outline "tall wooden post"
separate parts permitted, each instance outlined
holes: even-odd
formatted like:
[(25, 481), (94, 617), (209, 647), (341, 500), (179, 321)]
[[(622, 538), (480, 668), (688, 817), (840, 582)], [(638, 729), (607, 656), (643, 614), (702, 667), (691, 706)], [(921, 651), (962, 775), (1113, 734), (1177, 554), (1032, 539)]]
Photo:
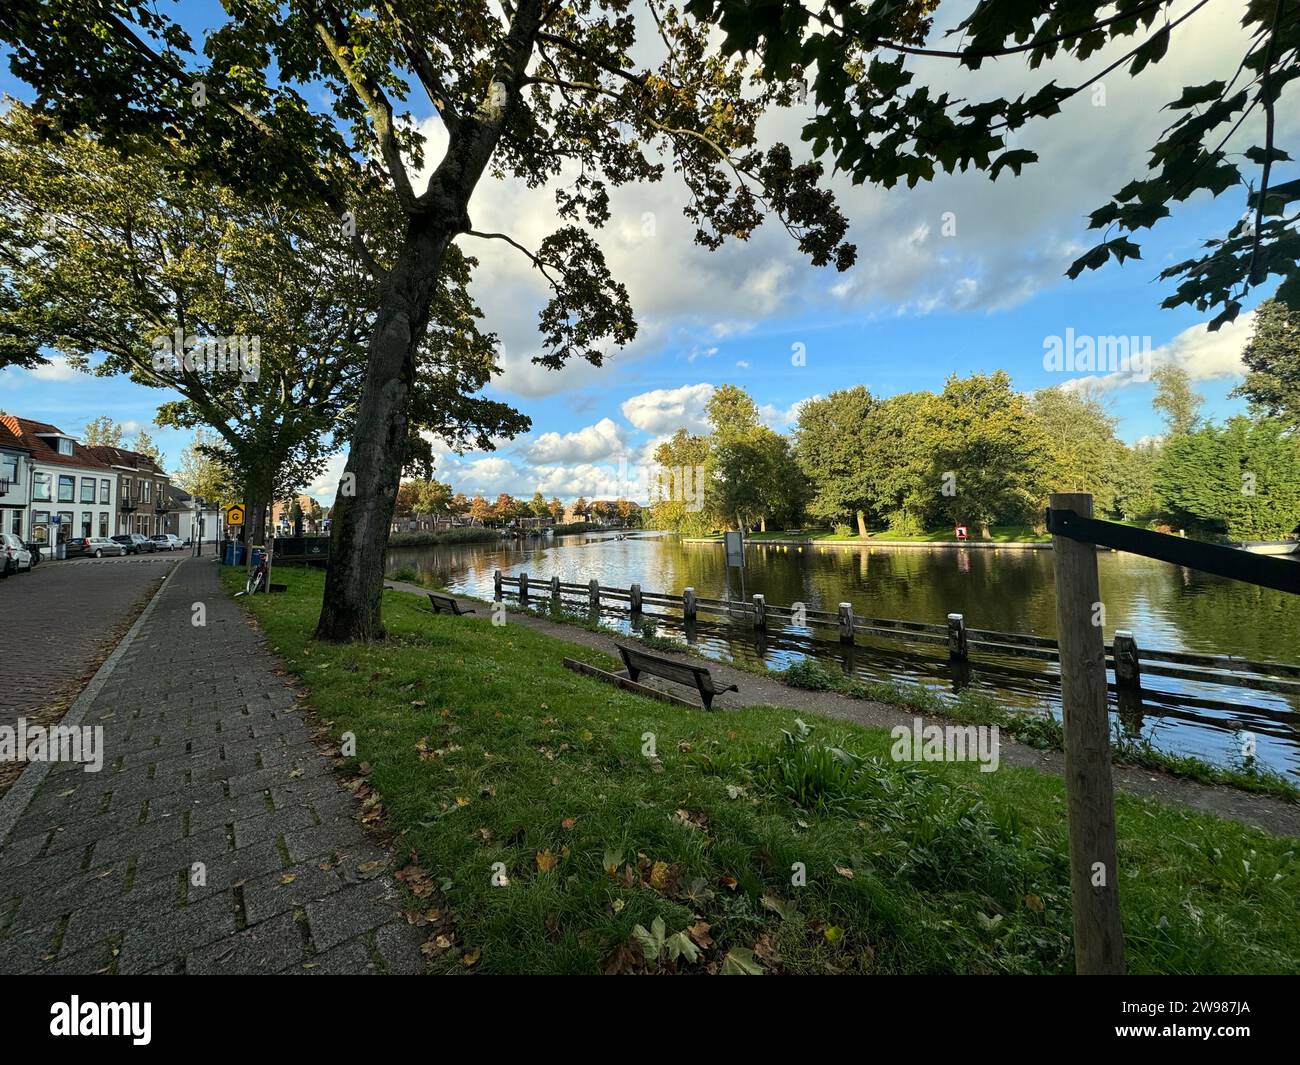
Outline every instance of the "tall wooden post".
[[(1078, 974), (1122, 974), (1125, 970), (1123, 937), (1119, 903), (1114, 803), (1109, 742), (1105, 649), (1099, 607), (1101, 602), (1095, 547), (1063, 536), (1053, 535), (1058, 638), (1062, 687), (1074, 943)], [(1049, 502), (1053, 510), (1071, 510), (1085, 518), (1092, 518), (1092, 496), (1086, 493), (1053, 493)]]
[(526, 607), (528, 603), (529, 590), (527, 573), (521, 572), (519, 579), (519, 599), (520, 605)]
[(500, 570), (494, 570), (494, 600), (500, 602), (503, 596), (502, 575)]
[(765, 596), (761, 594), (753, 594), (754, 616), (754, 628), (758, 630), (764, 630), (766, 627), (766, 611)]
[(633, 583), (630, 588), (630, 608), (633, 616), (642, 614), (642, 592), (639, 583)]
[(850, 644), (854, 643), (853, 613), (852, 603), (843, 602), (838, 605), (839, 638), (841, 643)]
[(589, 582), (588, 588), (589, 592), (589, 607), (592, 612), (599, 612), (600, 600), (599, 584), (597, 579), (593, 578)]
[(695, 591), (693, 587), (686, 587), (683, 593), (683, 605), (684, 621), (691, 624), (697, 620), (697, 607)]
[(950, 612), (947, 616), (949, 659), (954, 661), (965, 662), (968, 658), (968, 643), (963, 614)]
[(558, 576), (553, 576), (550, 583), (550, 606), (553, 610), (558, 609), (561, 603), (561, 595), (560, 580)]

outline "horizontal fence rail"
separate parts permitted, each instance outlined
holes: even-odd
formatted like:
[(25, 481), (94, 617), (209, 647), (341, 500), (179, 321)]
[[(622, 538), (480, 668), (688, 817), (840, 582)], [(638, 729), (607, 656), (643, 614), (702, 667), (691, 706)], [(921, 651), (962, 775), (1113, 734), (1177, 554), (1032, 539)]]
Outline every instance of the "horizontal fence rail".
[[(950, 613), (945, 624), (855, 615), (850, 603), (841, 603), (835, 612), (810, 607), (768, 604), (761, 594), (749, 602), (697, 596), (690, 587), (681, 594), (642, 591), (639, 585), (623, 588), (600, 585), (595, 580), (581, 584), (552, 579), (546, 582), (531, 580), (526, 573), (511, 577), (494, 572), (494, 596), (499, 601), (508, 588), (525, 605), (537, 598), (559, 605), (565, 596), (585, 598), (590, 609), (599, 609), (603, 600), (629, 605), (634, 615), (643, 613), (644, 605), (680, 610), (689, 625), (703, 613), (747, 620), (756, 630), (766, 630), (772, 622), (786, 630), (815, 626), (838, 629), (840, 642), (852, 644), (857, 636), (947, 647), (950, 660), (967, 661), (972, 652), (992, 658), (1027, 658), (1059, 665), (1059, 644), (1051, 637), (965, 627), (963, 615)], [(1138, 690), (1144, 675), (1195, 681), (1205, 684), (1269, 691), (1300, 697), (1300, 665), (1243, 659), (1235, 656), (1139, 648), (1131, 634), (1120, 631), (1113, 642), (1105, 645), (1108, 668), (1114, 669), (1117, 690)]]

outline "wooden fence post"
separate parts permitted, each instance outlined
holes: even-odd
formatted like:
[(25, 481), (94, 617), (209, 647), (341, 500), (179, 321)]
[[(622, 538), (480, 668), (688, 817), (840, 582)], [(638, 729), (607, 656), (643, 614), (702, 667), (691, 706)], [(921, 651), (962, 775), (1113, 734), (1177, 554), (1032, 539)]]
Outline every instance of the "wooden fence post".
[(521, 606), (527, 606), (529, 593), (528, 584), (528, 574), (521, 572), (519, 579), (519, 601)]
[(853, 612), (851, 603), (843, 602), (838, 605), (839, 636), (840, 642), (850, 644), (854, 643)]
[(755, 629), (762, 630), (766, 629), (766, 608), (764, 595), (755, 593), (753, 596), (754, 612), (754, 625)]
[(638, 616), (642, 611), (642, 592), (639, 584), (633, 583), (630, 589), (630, 597), (631, 613)]
[(1117, 687), (1132, 692), (1141, 690), (1141, 678), (1139, 650), (1132, 632), (1125, 630), (1117, 630), (1114, 635), (1113, 646), (1114, 667)]
[(598, 580), (594, 578), (589, 581), (588, 589), (589, 597), (589, 608), (593, 611), (599, 611), (600, 603), (600, 594)]
[[(1100, 596), (1095, 546), (1060, 535), (1053, 535), (1058, 639), (1062, 688), (1074, 944), (1078, 974), (1122, 974), (1125, 970), (1123, 937), (1119, 904), (1114, 801), (1110, 755), (1105, 652), (1102, 628), (1095, 622)], [(1053, 510), (1071, 510), (1085, 518), (1092, 518), (1092, 496), (1086, 493), (1053, 493), (1049, 501)]]
[(957, 661), (966, 661), (968, 657), (967, 635), (964, 623), (964, 615), (957, 613), (951, 613), (947, 615), (949, 659)]
[(695, 591), (693, 587), (686, 587), (683, 593), (683, 601), (684, 621), (688, 623), (694, 623), (697, 618), (697, 608)]
[(502, 575), (500, 570), (494, 570), (494, 600), (499, 602), (503, 599)]
[(561, 595), (560, 580), (558, 576), (553, 576), (550, 583), (551, 592), (550, 605), (552, 609), (558, 609), (561, 603)]

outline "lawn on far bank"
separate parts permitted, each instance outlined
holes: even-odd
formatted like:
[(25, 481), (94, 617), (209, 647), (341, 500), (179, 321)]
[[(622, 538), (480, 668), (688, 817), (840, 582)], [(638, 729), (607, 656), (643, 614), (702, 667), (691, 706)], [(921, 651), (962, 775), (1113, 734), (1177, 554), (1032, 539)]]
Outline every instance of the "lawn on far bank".
[[(919, 543), (930, 542), (956, 542), (953, 528), (945, 528), (918, 534), (905, 535), (883, 530), (869, 533), (866, 542), (855, 533), (840, 534), (824, 529), (804, 529), (797, 532), (779, 531), (746, 533), (746, 540), (752, 542), (772, 541), (845, 542), (869, 543), (874, 541)], [(977, 529), (970, 529), (969, 540), (973, 542), (1014, 543), (1050, 543), (1050, 535), (1037, 533), (1030, 525), (991, 526), (989, 538), (982, 537)], [(701, 538), (722, 541), (721, 535)]]
[[(794, 712), (765, 706), (708, 715), (617, 690), (562, 668), (566, 655), (612, 668), (599, 652), (486, 618), (433, 616), (415, 595), (384, 593), (388, 641), (339, 647), (311, 641), (324, 575), (281, 567), (287, 594), (245, 599), (333, 738), (353, 731), (358, 747), (350, 766), (377, 792), (399, 856), (411, 854), (440, 890), (419, 902), (453, 915), (456, 929), (431, 947), (434, 969), (499, 972), (1046, 973), (1072, 971), (1064, 790), (1059, 778), (1010, 767), (981, 774), (974, 765), (901, 765), (889, 760), (889, 733), (804, 714), (812, 737), (799, 737)], [(1121, 896), (1130, 969), (1135, 972), (1295, 972), (1300, 969), (1300, 872), (1294, 841), (1222, 820), (1122, 795), (1117, 797)]]

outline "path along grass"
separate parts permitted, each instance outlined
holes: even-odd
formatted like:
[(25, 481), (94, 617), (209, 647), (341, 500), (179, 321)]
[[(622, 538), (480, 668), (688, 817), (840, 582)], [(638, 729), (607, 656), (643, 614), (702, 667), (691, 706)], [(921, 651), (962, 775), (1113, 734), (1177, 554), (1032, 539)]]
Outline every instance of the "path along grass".
[[(981, 774), (975, 765), (901, 765), (889, 759), (889, 733), (804, 714), (814, 733), (801, 739), (791, 711), (766, 706), (706, 715), (623, 692), (562, 668), (565, 655), (612, 667), (598, 653), (508, 624), (431, 615), (415, 595), (384, 593), (388, 641), (339, 647), (311, 641), (324, 576), (278, 568), (289, 593), (245, 601), (335, 737), (354, 732), (359, 766), (381, 796), (398, 854), (411, 853), (438, 880), (458, 926), (455, 946), (436, 955), (436, 966), (500, 972), (694, 971), (1051, 973), (1072, 970), (1064, 793), (1058, 778), (1008, 767)], [(1300, 970), (1300, 868), (1295, 843), (1223, 820), (1120, 795), (1117, 800), (1121, 895), (1130, 966), (1134, 972), (1295, 972)]]

